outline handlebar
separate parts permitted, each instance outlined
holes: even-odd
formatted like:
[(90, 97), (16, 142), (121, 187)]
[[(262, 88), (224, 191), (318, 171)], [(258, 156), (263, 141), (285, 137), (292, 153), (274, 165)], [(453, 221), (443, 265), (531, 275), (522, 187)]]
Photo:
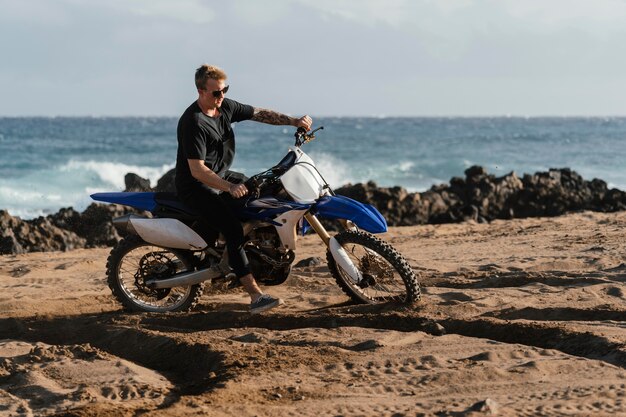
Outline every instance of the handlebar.
[(295, 146), (300, 147), (304, 144), (314, 139), (315, 139), (315, 132), (316, 132), (325, 128), (321, 125), (319, 128), (315, 129), (309, 133), (303, 128), (299, 127), (294, 135), (296, 139)]
[(259, 196), (261, 183), (258, 179), (257, 175), (254, 176), (250, 178), (249, 178), (243, 183), (248, 190), (248, 196), (252, 198), (258, 198)]
[[(248, 196), (254, 198), (258, 198), (262, 188), (263, 188), (267, 180), (283, 173), (285, 171), (277, 171), (276, 167), (273, 168), (262, 173), (257, 174), (251, 177), (247, 180), (244, 183), (249, 192)], [(303, 127), (299, 127), (294, 135), (295, 139), (295, 146), (299, 148), (304, 144), (316, 138), (314, 133), (325, 128), (321, 125), (319, 128), (315, 129), (308, 133)]]

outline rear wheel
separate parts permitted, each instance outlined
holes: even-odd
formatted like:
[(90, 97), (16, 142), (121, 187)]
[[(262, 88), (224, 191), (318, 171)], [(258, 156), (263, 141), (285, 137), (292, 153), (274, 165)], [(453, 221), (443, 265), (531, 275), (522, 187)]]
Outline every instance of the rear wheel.
[(360, 303), (376, 304), (388, 302), (396, 302), (409, 304), (420, 300), (420, 289), (416, 275), (406, 260), (391, 246), (387, 243), (367, 232), (350, 230), (342, 232), (334, 236), (346, 252), (352, 262), (361, 274), (361, 280), (357, 282), (335, 261), (329, 249), (327, 253), (327, 261), (331, 273), (344, 292), (354, 301)]
[(158, 247), (145, 242), (135, 234), (123, 239), (113, 248), (107, 261), (107, 276), (108, 284), (114, 296), (126, 309), (132, 311), (163, 312), (186, 311), (191, 309), (198, 301), (202, 293), (202, 283), (190, 286), (159, 289), (152, 289), (144, 284), (149, 279), (164, 279), (176, 274), (193, 270), (192, 255), (182, 251)]

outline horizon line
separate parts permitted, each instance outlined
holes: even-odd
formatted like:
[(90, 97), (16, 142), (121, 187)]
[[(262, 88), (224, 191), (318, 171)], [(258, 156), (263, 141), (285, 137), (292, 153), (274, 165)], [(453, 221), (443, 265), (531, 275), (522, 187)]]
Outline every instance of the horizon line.
[[(460, 114), (448, 115), (425, 114), (407, 115), (371, 114), (369, 115), (312, 115), (313, 118), (370, 118), (374, 119), (395, 118), (488, 118), (521, 118), (525, 119), (536, 118), (626, 118), (626, 114), (619, 115), (617, 114), (592, 114), (588, 115), (574, 114), (565, 115), (549, 114), (524, 115), (516, 114), (494, 114), (472, 115), (464, 115)], [(12, 118), (16, 119), (21, 118), (46, 118), (50, 119), (57, 118), (176, 118), (181, 117), (178, 115), (155, 115), (141, 114), (113, 115), (115, 114), (103, 115), (88, 114), (82, 115), (0, 115), (0, 119), (5, 119)]]

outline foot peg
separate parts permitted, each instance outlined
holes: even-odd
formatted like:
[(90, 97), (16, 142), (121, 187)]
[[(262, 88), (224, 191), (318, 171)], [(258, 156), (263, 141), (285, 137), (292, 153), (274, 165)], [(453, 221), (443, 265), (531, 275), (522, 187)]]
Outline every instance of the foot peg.
[(225, 278), (228, 283), (227, 288), (232, 289), (238, 287), (242, 285), (239, 280), (234, 273), (231, 272), (225, 276)]

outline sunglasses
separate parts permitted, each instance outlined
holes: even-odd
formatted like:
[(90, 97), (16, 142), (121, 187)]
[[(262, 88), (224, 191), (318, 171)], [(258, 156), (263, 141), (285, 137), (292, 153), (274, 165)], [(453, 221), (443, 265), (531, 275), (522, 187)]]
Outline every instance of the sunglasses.
[(227, 93), (229, 88), (229, 84), (222, 89), (220, 90), (216, 90), (211, 92), (213, 97), (218, 98)]

